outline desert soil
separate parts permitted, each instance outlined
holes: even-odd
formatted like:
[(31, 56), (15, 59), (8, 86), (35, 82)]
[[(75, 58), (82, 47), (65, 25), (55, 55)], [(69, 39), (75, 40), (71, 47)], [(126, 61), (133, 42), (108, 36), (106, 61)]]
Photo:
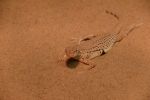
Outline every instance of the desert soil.
[[(150, 100), (150, 27), (150, 0), (1, 0), (0, 3), (0, 100)], [(122, 41), (118, 43), (106, 54), (91, 60), (97, 64), (97, 66), (91, 70), (87, 70), (88, 66), (77, 62), (69, 63), (57, 63), (58, 59), (64, 52), (64, 48), (71, 44), (70, 38), (75, 37), (77, 38), (91, 34), (100, 34), (108, 32), (113, 32), (113, 28), (118, 21), (113, 17), (105, 13), (105, 9), (113, 12), (119, 16), (119, 21), (123, 26), (124, 30), (134, 23), (143, 23), (143, 25), (134, 31)]]

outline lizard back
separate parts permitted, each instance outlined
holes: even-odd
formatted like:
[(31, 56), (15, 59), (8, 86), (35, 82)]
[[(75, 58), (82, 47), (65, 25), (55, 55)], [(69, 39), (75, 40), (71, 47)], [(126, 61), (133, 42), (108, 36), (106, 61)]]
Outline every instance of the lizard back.
[(86, 41), (80, 42), (82, 43), (78, 45), (78, 49), (81, 53), (81, 57), (91, 59), (96, 57), (102, 55), (103, 52), (106, 52), (111, 49), (111, 48), (115, 42), (116, 38), (116, 34), (109, 34), (103, 37), (99, 36), (98, 36)]

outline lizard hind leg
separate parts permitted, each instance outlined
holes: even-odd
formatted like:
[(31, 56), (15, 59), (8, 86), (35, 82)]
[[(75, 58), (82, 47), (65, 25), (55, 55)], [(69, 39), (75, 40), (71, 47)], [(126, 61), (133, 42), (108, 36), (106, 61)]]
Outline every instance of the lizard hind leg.
[(117, 33), (116, 42), (122, 41), (121, 40), (124, 38), (135, 29), (142, 25), (144, 23), (140, 23), (138, 24), (134, 24), (130, 26), (129, 27), (125, 32), (118, 34)]

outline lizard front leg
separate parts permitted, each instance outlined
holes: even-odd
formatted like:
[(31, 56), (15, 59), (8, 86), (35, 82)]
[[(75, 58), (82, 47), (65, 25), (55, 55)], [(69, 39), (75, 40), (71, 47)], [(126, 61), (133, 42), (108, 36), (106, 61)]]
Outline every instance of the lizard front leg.
[(84, 37), (80, 38), (73, 38), (70, 40), (78, 40), (78, 44), (82, 43), (81, 42), (89, 40), (97, 36), (98, 35), (96, 35), (90, 34), (92, 35), (88, 35)]
[(93, 35), (88, 35), (80, 39), (79, 42), (80, 44), (80, 42), (89, 40), (97, 36), (95, 35), (91, 34)]
[(95, 67), (97, 65), (95, 64), (88, 59), (86, 59), (80, 58), (79, 60), (80, 62), (90, 66), (88, 69), (91, 69)]

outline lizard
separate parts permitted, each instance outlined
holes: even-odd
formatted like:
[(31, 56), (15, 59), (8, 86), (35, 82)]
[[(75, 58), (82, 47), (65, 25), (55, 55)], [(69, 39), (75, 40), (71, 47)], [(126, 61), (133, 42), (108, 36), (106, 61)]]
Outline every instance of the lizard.
[(96, 35), (90, 35), (79, 40), (79, 42), (77, 44), (69, 46), (65, 48), (65, 52), (64, 59), (72, 58), (80, 62), (90, 66), (89, 69), (91, 69), (95, 67), (97, 65), (90, 60), (96, 57), (101, 56), (103, 54), (108, 52), (116, 43), (121, 41), (124, 38), (132, 31), (136, 28), (140, 26), (142, 23), (139, 24), (135, 24), (129, 27), (129, 28), (125, 33), (121, 33), (121, 28), (119, 27), (116, 32), (112, 32), (104, 36)]

